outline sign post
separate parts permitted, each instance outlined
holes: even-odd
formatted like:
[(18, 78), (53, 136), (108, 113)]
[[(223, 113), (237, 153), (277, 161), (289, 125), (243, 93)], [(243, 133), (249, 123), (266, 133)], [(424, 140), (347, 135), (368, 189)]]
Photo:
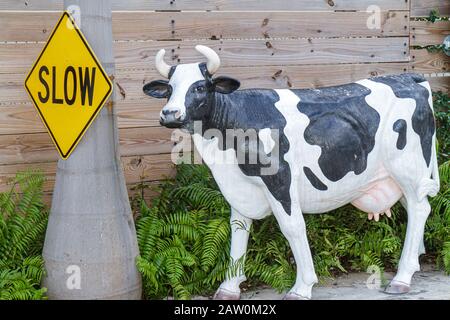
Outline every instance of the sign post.
[[(141, 279), (135, 264), (135, 259), (138, 254), (136, 235), (118, 150), (118, 132), (110, 79), (115, 72), (111, 18), (111, 5), (109, 0), (64, 0), (65, 7), (71, 14), (64, 14), (27, 80), (26, 86), (35, 103), (40, 115), (48, 129), (63, 160), (59, 159), (51, 209), (43, 253), (47, 272), (43, 285), (48, 288), (49, 299), (141, 299)], [(74, 32), (71, 27), (80, 28)], [(72, 21), (73, 16), (77, 26)]]

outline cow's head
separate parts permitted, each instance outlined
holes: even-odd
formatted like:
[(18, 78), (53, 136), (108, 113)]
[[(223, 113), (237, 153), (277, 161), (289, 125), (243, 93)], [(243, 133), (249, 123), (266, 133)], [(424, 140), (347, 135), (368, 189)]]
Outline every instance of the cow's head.
[(214, 78), (212, 76), (220, 66), (220, 60), (218, 56), (212, 49), (205, 46), (198, 45), (194, 48), (207, 58), (207, 63), (200, 63), (182, 64), (175, 66), (170, 66), (164, 62), (165, 49), (161, 49), (157, 54), (155, 60), (156, 64), (156, 68), (161, 75), (170, 81), (158, 80), (145, 84), (143, 88), (144, 93), (155, 98), (167, 98), (167, 103), (160, 112), (160, 124), (166, 127), (173, 128), (177, 128), (184, 127), (198, 120), (205, 120), (210, 114), (216, 92), (223, 94), (228, 94), (238, 89), (240, 85), (239, 81), (228, 77), (221, 76)]

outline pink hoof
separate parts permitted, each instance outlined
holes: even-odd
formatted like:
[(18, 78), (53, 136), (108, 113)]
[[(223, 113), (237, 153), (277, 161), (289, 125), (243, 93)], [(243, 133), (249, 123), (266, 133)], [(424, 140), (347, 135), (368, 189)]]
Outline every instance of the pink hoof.
[(385, 289), (384, 292), (388, 294), (404, 294), (409, 292), (410, 290), (410, 286), (404, 282), (392, 280)]
[(310, 300), (309, 298), (305, 297), (293, 292), (288, 292), (283, 298), (283, 300)]
[(238, 292), (234, 292), (221, 288), (219, 288), (214, 295), (213, 299), (216, 300), (240, 300), (240, 293)]

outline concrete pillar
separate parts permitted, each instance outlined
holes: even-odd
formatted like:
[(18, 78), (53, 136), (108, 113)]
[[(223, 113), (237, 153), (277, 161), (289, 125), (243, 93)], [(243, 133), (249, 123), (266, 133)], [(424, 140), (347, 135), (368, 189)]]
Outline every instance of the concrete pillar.
[[(109, 104), (115, 100), (113, 94), (68, 160), (59, 160), (53, 197), (43, 254), (48, 275), (42, 285), (48, 288), (49, 299), (141, 299), (141, 278), (134, 261), (138, 253), (135, 229), (119, 155), (117, 122), (114, 106)], [(80, 8), (81, 30), (109, 76), (115, 74), (111, 17), (111, 4), (109, 0), (64, 0), (65, 9), (74, 4)]]

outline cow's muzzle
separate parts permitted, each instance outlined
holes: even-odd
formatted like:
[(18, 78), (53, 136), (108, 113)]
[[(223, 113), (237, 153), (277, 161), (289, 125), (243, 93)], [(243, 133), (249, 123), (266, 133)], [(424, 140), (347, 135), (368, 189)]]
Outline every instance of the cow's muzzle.
[(160, 124), (165, 127), (170, 128), (178, 128), (182, 127), (183, 123), (183, 122), (180, 111), (176, 110), (163, 110), (160, 119)]

